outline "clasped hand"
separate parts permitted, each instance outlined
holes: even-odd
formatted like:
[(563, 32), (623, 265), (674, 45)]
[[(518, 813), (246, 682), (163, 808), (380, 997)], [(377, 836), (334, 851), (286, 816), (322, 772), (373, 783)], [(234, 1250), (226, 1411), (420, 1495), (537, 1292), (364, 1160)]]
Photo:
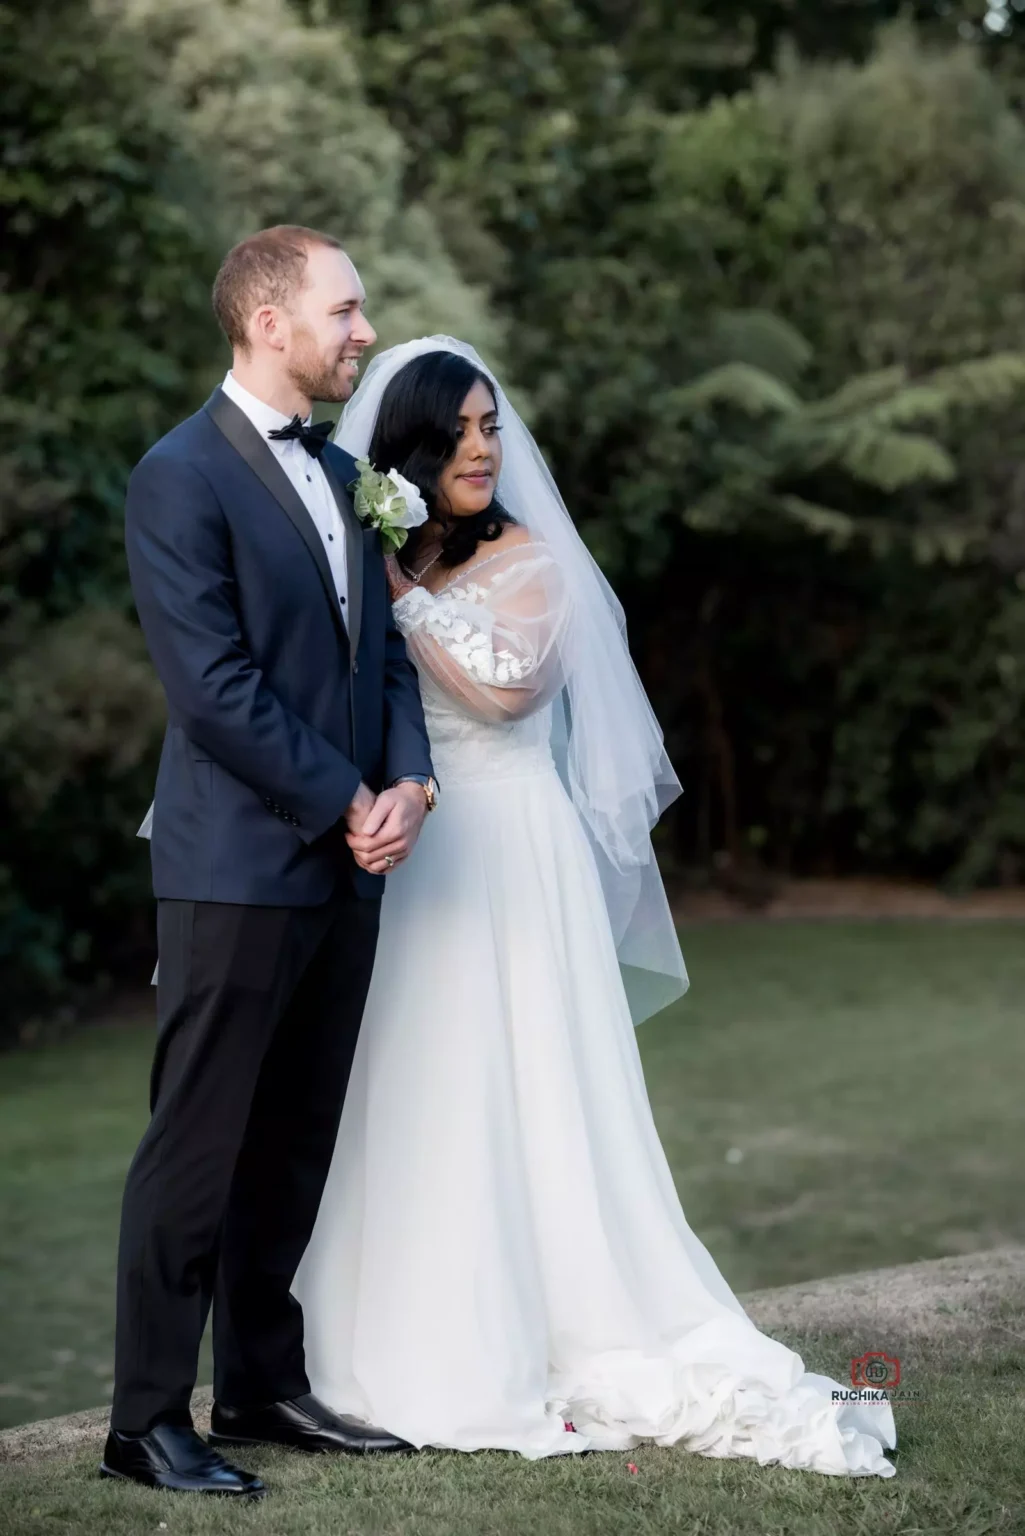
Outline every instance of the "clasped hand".
[(422, 787), (415, 783), (401, 783), (377, 795), (365, 785), (361, 785), (345, 816), (346, 830), (345, 839), (358, 865), (369, 873), (386, 874), (406, 858), (415, 846), (426, 812), (426, 798)]

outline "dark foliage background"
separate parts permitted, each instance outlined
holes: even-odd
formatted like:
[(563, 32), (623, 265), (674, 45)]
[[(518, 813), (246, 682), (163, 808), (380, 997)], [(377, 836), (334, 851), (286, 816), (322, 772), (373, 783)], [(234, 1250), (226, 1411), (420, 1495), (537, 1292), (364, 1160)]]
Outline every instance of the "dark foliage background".
[(285, 218), (328, 226), (347, 241), (363, 272), (383, 342), (430, 329), (463, 334), (504, 370), (528, 411), (581, 529), (625, 599), (633, 647), (688, 793), (661, 833), (666, 869), (701, 871), (756, 889), (772, 871), (878, 871), (966, 885), (1020, 881), (1025, 873), (1025, 482), (1021, 412), (1025, 387), (1025, 132), (1021, 120), (1024, 21), (1013, 4), (755, 3), (729, 7), (669, 0), (190, 0), (49, 0), (0, 10), (0, 945), (3, 1027), (149, 961), (148, 869), (134, 832), (149, 797), (164, 709), (135, 626), (120, 540), (123, 481), (146, 445), (199, 403), (225, 362), (206, 297), (220, 251), (246, 230)]

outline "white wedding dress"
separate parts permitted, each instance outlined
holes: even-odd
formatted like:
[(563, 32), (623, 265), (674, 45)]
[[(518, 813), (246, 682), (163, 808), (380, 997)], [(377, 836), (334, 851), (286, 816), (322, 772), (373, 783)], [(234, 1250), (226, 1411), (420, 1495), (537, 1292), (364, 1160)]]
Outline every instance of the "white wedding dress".
[(415, 588), (395, 608), (418, 668), (441, 798), (412, 857), (389, 877), (376, 967), (319, 1221), (293, 1288), (305, 1311), (307, 1367), (314, 1392), (340, 1411), (386, 1427), (419, 1447), (504, 1448), (531, 1458), (590, 1449), (624, 1449), (647, 1439), (714, 1457), (742, 1457), (835, 1475), (894, 1475), (882, 1448), (896, 1445), (891, 1405), (833, 1402), (843, 1383), (806, 1371), (798, 1354), (757, 1331), (685, 1217), (656, 1131), (594, 858), (549, 749), (556, 613), (538, 594), (537, 574), (551, 564), (542, 546), (533, 544), (490, 556), (437, 596)]

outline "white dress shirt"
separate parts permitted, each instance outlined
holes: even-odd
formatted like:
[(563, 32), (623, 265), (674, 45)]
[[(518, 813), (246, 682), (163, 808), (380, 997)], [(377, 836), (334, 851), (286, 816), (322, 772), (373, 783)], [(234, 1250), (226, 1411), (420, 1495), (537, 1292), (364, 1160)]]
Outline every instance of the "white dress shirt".
[(223, 391), (245, 414), (264, 438), (307, 508), (324, 545), (345, 620), (348, 594), (345, 527), (326, 475), (319, 461), (307, 452), (299, 440), (275, 440), (268, 437), (269, 432), (288, 425), (291, 419), (254, 396), (240, 384), (229, 370), (222, 384)]

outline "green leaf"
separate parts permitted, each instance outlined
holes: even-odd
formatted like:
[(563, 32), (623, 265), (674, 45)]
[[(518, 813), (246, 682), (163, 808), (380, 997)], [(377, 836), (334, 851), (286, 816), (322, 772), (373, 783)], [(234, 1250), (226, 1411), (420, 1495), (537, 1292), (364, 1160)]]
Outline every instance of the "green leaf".
[(691, 382), (668, 392), (667, 403), (675, 414), (686, 415), (708, 410), (718, 406), (731, 406), (753, 417), (769, 415), (796, 415), (803, 409), (800, 399), (789, 386), (762, 370), (745, 363), (733, 362), (714, 368)]
[(907, 370), (900, 365), (859, 375), (846, 381), (839, 389), (817, 402), (810, 402), (806, 407), (805, 413), (809, 420), (816, 422), (841, 422), (879, 402), (892, 400), (894, 394), (907, 383)]
[(920, 434), (881, 430), (866, 426), (854, 429), (837, 461), (856, 478), (867, 484), (889, 492), (925, 481), (941, 484), (954, 480), (957, 475), (957, 465), (946, 449), (933, 439)]
[(743, 362), (793, 387), (811, 360), (813, 348), (798, 330), (779, 315), (762, 309), (738, 309), (723, 311), (713, 318), (711, 329), (712, 349), (721, 354), (724, 362)]
[(824, 537), (835, 547), (844, 547), (857, 537), (859, 532), (859, 520), (836, 510), (795, 495), (788, 494), (775, 497), (773, 503), (788, 520), (816, 537)]

